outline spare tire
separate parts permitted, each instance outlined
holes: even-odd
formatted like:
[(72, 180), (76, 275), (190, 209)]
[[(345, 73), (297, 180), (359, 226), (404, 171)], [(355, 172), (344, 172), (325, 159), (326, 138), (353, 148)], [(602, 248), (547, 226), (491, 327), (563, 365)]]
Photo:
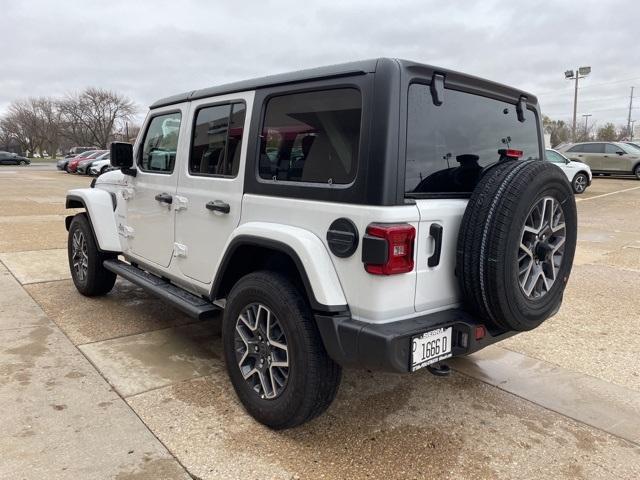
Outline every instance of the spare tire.
[(523, 331), (533, 329), (558, 310), (571, 270), (575, 251), (577, 231), (577, 214), (573, 191), (564, 173), (552, 163), (537, 160), (513, 161), (500, 162), (487, 170), (473, 192), (463, 217), (458, 238), (456, 271), (466, 307), (489, 324), (501, 329)]

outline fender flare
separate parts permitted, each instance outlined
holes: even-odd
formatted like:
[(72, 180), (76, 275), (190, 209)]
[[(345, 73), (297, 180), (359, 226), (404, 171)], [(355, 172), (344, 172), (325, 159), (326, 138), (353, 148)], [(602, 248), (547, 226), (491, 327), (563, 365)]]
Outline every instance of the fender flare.
[(316, 235), (304, 229), (287, 225), (262, 222), (249, 222), (238, 227), (228, 241), (223, 255), (218, 264), (210, 295), (212, 300), (216, 300), (224, 277), (228, 269), (232, 268), (231, 263), (234, 254), (240, 246), (254, 246), (261, 247), (287, 255), (293, 262), (298, 271), (311, 306), (314, 311), (331, 313), (348, 311), (348, 305), (334, 267), (326, 247)]
[[(92, 229), (100, 250), (108, 252), (120, 252), (121, 248), (120, 239), (118, 234), (114, 211), (116, 204), (115, 194), (101, 189), (86, 188), (84, 189), (75, 189), (68, 192), (66, 198), (66, 208), (85, 208)], [(67, 217), (65, 221), (68, 230), (72, 217)]]

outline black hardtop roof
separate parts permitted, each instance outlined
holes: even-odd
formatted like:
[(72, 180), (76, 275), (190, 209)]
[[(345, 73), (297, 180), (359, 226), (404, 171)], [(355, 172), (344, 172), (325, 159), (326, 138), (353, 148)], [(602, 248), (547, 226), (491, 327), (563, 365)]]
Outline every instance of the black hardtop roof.
[(537, 103), (537, 99), (533, 95), (496, 82), (455, 71), (401, 59), (376, 58), (308, 69), (240, 81), (187, 92), (163, 98), (153, 103), (150, 107), (152, 109), (193, 100), (244, 91), (249, 91), (267, 87), (290, 84), (322, 79), (371, 73), (375, 72), (380, 62), (388, 62), (395, 63), (399, 69), (417, 72), (437, 72), (445, 74), (448, 81), (456, 82), (463, 78), (465, 83), (473, 83), (479, 86), (484, 90), (494, 90), (514, 96), (522, 94), (527, 96), (530, 103)]

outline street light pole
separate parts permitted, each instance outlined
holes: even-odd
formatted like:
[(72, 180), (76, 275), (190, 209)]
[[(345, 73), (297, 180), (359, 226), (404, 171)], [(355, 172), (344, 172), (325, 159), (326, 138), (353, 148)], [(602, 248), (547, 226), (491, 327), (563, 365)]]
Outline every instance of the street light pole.
[(581, 115), (585, 118), (585, 135), (587, 135), (588, 129), (588, 118), (593, 115), (591, 114), (585, 114)]
[(577, 107), (578, 87), (579, 79), (584, 78), (589, 74), (591, 70), (591, 66), (586, 66), (582, 67), (578, 67), (575, 72), (572, 70), (565, 71), (565, 79), (575, 80), (574, 95), (573, 117), (572, 134), (574, 143), (576, 140), (576, 129), (577, 111)]

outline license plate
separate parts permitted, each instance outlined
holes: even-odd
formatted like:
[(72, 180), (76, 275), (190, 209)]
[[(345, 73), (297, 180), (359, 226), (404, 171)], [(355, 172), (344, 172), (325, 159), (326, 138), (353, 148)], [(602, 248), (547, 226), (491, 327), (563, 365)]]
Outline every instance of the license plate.
[(447, 327), (429, 331), (415, 336), (411, 338), (412, 345), (411, 372), (452, 356), (452, 344), (451, 340), (452, 336), (452, 327)]

